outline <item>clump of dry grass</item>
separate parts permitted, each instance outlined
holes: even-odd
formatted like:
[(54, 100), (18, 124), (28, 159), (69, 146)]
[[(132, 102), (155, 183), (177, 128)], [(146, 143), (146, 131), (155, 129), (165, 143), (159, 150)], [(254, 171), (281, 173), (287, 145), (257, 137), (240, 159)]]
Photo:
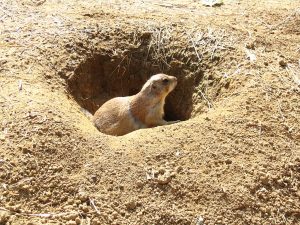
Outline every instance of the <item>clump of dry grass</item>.
[[(165, 65), (170, 68), (169, 62), (172, 61), (175, 52), (183, 57), (196, 55), (199, 65), (203, 60), (205, 55), (209, 56), (210, 60), (214, 60), (215, 56), (223, 51), (232, 49), (235, 43), (235, 38), (223, 29), (217, 29), (209, 28), (205, 30), (194, 28), (190, 29), (183, 33), (179, 35), (176, 27), (168, 26), (163, 27), (150, 29), (151, 37), (148, 49), (148, 57), (151, 52), (152, 59), (160, 65)], [(177, 48), (177, 43), (182, 40), (186, 40), (184, 44), (186, 47), (181, 49)]]
[(173, 29), (170, 27), (163, 27), (159, 28), (155, 27), (155, 28), (150, 29), (151, 35), (152, 33), (151, 38), (149, 43), (148, 50), (147, 58), (148, 58), (150, 53), (151, 53), (151, 57), (154, 62), (158, 65), (160, 69), (163, 69), (165, 66), (170, 67), (168, 58), (167, 57), (169, 49), (170, 51), (170, 46), (172, 43), (172, 35)]

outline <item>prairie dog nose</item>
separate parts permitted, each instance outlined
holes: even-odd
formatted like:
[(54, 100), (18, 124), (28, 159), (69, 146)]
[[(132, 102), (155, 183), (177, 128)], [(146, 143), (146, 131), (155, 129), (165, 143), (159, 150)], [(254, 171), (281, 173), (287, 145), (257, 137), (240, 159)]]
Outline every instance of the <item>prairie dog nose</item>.
[(172, 77), (172, 81), (176, 84), (174, 85), (177, 85), (177, 81), (178, 82), (176, 77)]

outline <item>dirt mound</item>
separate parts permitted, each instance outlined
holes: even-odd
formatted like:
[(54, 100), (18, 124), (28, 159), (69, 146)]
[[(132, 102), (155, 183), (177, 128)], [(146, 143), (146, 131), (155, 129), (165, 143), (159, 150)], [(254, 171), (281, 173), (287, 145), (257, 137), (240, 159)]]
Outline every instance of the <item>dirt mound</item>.
[[(8, 1), (2, 4), (0, 54), (0, 194), (0, 224), (171, 224), (300, 224), (300, 150), (299, 59), (298, 6), (296, 1), (266, 2), (256, 1), (225, 1), (221, 7), (206, 7), (195, 1), (100, 1), (78, 1), (70, 3), (54, 1)], [(82, 107), (92, 113), (105, 101), (116, 96), (125, 96), (137, 93), (150, 75), (162, 72), (178, 77), (178, 85), (167, 99), (166, 108), (166, 119), (171, 120), (181, 119), (181, 123), (136, 131), (121, 137), (108, 136), (98, 132), (82, 111)]]

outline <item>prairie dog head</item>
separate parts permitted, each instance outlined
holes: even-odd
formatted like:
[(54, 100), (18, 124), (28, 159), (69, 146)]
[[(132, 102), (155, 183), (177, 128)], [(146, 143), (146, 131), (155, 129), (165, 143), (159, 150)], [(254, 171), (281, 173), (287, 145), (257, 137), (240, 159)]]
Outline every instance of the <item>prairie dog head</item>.
[(175, 77), (164, 74), (157, 74), (152, 76), (151, 76), (149, 80), (145, 83), (142, 89), (142, 91), (145, 91), (149, 93), (158, 97), (164, 98), (176, 87), (177, 83), (177, 78)]

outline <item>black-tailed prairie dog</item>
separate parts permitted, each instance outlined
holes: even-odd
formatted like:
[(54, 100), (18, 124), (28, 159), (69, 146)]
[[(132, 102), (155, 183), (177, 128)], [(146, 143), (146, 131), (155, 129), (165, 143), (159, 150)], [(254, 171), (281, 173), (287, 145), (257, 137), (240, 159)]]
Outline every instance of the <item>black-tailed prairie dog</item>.
[(177, 86), (177, 78), (175, 77), (164, 74), (158, 74), (152, 76), (143, 86), (140, 92), (135, 95), (131, 96), (113, 98), (102, 105), (96, 112), (93, 117), (94, 124), (100, 132), (111, 135), (119, 136), (124, 135), (138, 129), (170, 124), (177, 122), (178, 121), (172, 121), (168, 122), (163, 119), (164, 115), (164, 105), (166, 96)]

